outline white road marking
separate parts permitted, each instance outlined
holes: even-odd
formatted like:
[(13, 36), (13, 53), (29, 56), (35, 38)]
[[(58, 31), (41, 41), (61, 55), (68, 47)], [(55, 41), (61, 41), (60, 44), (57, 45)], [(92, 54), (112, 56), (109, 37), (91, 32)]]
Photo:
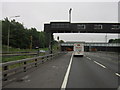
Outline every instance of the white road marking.
[(95, 61), (94, 60), (95, 63), (104, 68), (107, 68), (105, 66)]
[(87, 57), (86, 58), (90, 60), (92, 59), (88, 57)]
[(73, 52), (72, 54), (68, 68), (65, 76), (61, 87), (61, 90), (65, 90), (67, 83), (69, 75), (72, 62), (73, 58)]
[(99, 56), (95, 55), (97, 56), (95, 57), (101, 57)]
[(115, 74), (120, 77), (120, 74), (116, 73)]

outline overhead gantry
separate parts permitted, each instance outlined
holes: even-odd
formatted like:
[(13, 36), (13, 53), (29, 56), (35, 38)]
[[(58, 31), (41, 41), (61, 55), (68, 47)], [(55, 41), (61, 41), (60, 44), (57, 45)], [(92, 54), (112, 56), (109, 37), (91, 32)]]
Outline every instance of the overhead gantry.
[(51, 38), (54, 32), (55, 33), (116, 33), (114, 34), (120, 33), (120, 23), (77, 23), (63, 22), (51, 22), (48, 24), (44, 24), (44, 32), (49, 33), (50, 33), (50, 50), (51, 52), (49, 53), (52, 53), (52, 38)]

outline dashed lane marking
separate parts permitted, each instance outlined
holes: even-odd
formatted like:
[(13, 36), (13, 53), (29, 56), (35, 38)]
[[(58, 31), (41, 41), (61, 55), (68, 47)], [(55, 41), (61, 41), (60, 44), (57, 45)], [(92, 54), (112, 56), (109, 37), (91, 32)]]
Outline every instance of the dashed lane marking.
[(120, 77), (120, 74), (116, 73), (115, 74)]
[(107, 68), (105, 66), (95, 61), (94, 60), (95, 63), (104, 68)]
[[(105, 68), (107, 67), (101, 64), (96, 61), (93, 62), (100, 66), (104, 68)], [(119, 73), (115, 73), (116, 76), (120, 77), (120, 74)], [(86, 56), (87, 59), (92, 60), (91, 58), (87, 57)], [(99, 57), (98, 55), (97, 57)]]
[(67, 84), (70, 71), (71, 66), (73, 59), (73, 52), (72, 54), (68, 68), (63, 81), (61, 88), (61, 90), (65, 90)]
[(86, 58), (90, 60), (92, 59), (88, 57), (87, 57)]

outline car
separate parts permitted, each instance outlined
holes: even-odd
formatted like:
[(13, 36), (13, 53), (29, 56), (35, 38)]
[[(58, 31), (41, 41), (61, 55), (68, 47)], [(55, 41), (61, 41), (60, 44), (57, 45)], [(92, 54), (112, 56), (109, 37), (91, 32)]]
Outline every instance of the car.
[(47, 51), (43, 50), (39, 50), (40, 53), (45, 53)]

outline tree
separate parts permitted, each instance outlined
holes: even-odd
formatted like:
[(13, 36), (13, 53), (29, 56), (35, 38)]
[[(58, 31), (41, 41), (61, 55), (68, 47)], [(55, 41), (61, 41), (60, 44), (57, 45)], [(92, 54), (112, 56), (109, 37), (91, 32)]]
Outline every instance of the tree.
[(10, 23), (8, 19), (9, 18), (5, 18), (4, 22), (2, 19), (2, 43), (3, 45), (7, 45), (8, 32), (8, 28)]
[(111, 43), (115, 40), (113, 39), (111, 39), (110, 38), (109, 43)]
[(59, 43), (64, 43), (64, 41), (62, 40), (60, 40)]
[[(9, 43), (11, 47), (19, 48), (23, 49), (30, 48), (31, 40), (30, 36), (31, 37), (32, 35), (32, 48), (41, 47), (39, 48), (49, 47), (50, 35), (49, 33), (46, 33), (42, 31), (43, 32), (38, 32), (36, 28), (29, 28), (31, 29), (24, 28), (24, 27), (21, 23), (17, 22), (13, 19), (12, 21), (9, 21), (8, 18), (6, 18), (0, 22), (2, 22), (2, 45), (7, 45), (8, 35), (8, 29), (10, 29), (10, 35), (9, 37), (10, 43)], [(52, 34), (53, 42), (54, 40), (53, 36)]]
[(120, 39), (111, 39), (110, 38), (109, 43), (120, 43)]

